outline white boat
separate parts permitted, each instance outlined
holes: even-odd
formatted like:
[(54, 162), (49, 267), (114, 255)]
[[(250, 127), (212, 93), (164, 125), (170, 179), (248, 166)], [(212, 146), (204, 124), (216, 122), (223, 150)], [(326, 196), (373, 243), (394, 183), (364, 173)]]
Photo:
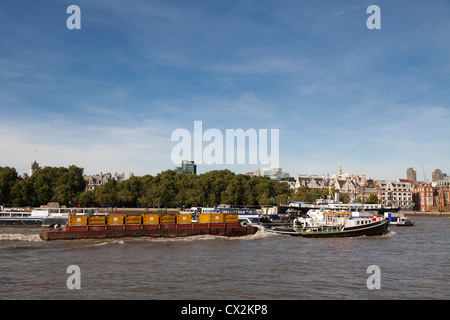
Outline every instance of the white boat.
[(30, 226), (41, 225), (43, 219), (31, 215), (31, 212), (25, 212), (25, 210), (21, 208), (6, 208), (0, 207), (0, 225), (24, 226)]
[(70, 214), (106, 214), (106, 208), (103, 213), (97, 208), (34, 208), (30, 213), (21, 208), (1, 208), (0, 210), (0, 225), (29, 226), (45, 226), (43, 227), (54, 225), (66, 225), (68, 221), (68, 217)]
[(398, 219), (395, 225), (398, 226), (414, 226), (415, 224), (415, 222), (409, 218), (407, 217), (402, 217)]
[(414, 226), (415, 222), (409, 218), (403, 215), (405, 214), (401, 212), (386, 212), (384, 215), (391, 225), (398, 226)]
[(325, 237), (345, 237), (366, 236), (381, 235), (387, 232), (389, 221), (382, 216), (362, 217), (355, 217), (349, 212), (333, 212), (318, 210), (310, 210), (305, 217), (299, 217), (295, 219), (292, 226), (280, 227), (274, 227), (268, 231), (276, 233), (295, 236), (322, 238)]

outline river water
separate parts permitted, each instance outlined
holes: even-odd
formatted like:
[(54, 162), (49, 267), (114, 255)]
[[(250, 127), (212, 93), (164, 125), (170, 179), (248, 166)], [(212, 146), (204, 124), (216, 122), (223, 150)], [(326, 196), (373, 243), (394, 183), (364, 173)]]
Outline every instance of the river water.
[[(0, 227), (0, 299), (158, 299), (181, 300), (189, 299), (218, 300), (339, 299), (450, 299), (449, 268), (449, 241), (450, 217), (415, 217), (416, 227), (400, 227), (390, 226), (389, 233), (383, 236), (334, 239), (306, 239), (260, 232), (255, 235), (239, 238), (200, 236), (172, 239), (133, 238), (108, 240), (41, 241), (38, 235), (40, 228), (32, 227)], [(72, 274), (66, 271), (71, 264), (79, 267), (80, 289), (69, 289), (66, 282)], [(370, 265), (379, 267), (378, 279), (379, 289), (369, 289), (367, 284), (368, 278), (375, 274), (367, 270)]]

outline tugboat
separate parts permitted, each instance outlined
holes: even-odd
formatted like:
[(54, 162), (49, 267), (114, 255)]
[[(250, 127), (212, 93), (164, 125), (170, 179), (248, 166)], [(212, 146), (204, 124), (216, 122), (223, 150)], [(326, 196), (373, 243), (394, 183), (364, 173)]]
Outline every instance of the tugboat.
[(314, 238), (345, 237), (367, 236), (382, 235), (387, 232), (389, 221), (383, 217), (378, 216), (368, 217), (352, 217), (351, 212), (326, 212), (319, 210), (310, 210), (305, 217), (299, 217), (295, 219), (293, 225), (288, 227), (275, 227), (269, 230), (271, 232), (286, 235)]

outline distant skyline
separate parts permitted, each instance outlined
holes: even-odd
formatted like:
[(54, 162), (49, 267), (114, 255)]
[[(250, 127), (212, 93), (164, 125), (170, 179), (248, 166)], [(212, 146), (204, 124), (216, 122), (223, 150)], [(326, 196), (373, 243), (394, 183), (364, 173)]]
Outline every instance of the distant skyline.
[[(170, 140), (172, 131), (182, 127), (192, 132), (194, 121), (202, 121), (205, 128), (225, 129), (279, 129), (279, 167), (291, 174), (336, 174), (341, 160), (343, 173), (359, 173), (375, 179), (393, 180), (406, 177), (406, 168), (413, 167), (420, 181), (423, 177), (422, 164), (428, 181), (436, 168), (450, 174), (450, 1), (436, 0), (432, 4), (418, 0), (378, 1), (345, 0), (341, 1), (301, 1), (175, 0), (45, 1), (5, 0), (0, 4), (0, 166), (12, 166), (21, 174), (28, 171), (35, 158), (42, 166), (68, 166), (72, 164), (85, 168), (85, 174), (104, 172), (133, 172), (137, 175), (155, 174), (180, 165), (171, 162), (171, 151), (176, 143)], [(198, 165), (198, 173), (225, 168), (237, 173), (258, 170), (258, 165), (204, 165)], [(367, 7), (374, 4), (381, 8), (381, 30), (370, 30), (366, 27)], [(73, 3), (81, 8), (81, 30), (68, 30), (66, 8)]]

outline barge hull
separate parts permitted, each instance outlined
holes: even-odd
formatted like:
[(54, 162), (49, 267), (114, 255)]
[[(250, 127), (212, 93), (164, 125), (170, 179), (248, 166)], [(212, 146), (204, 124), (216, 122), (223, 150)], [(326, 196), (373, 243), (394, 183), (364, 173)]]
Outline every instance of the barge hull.
[(51, 240), (66, 240), (89, 239), (124, 238), (125, 237), (156, 237), (154, 238), (166, 237), (170, 238), (191, 236), (200, 235), (213, 235), (231, 237), (237, 237), (251, 235), (257, 232), (258, 228), (254, 227), (225, 227), (219, 228), (168, 228), (146, 229), (132, 229), (110, 230), (111, 229), (97, 230), (69, 231), (47, 230), (42, 230), (39, 235), (42, 240), (50, 241)]

